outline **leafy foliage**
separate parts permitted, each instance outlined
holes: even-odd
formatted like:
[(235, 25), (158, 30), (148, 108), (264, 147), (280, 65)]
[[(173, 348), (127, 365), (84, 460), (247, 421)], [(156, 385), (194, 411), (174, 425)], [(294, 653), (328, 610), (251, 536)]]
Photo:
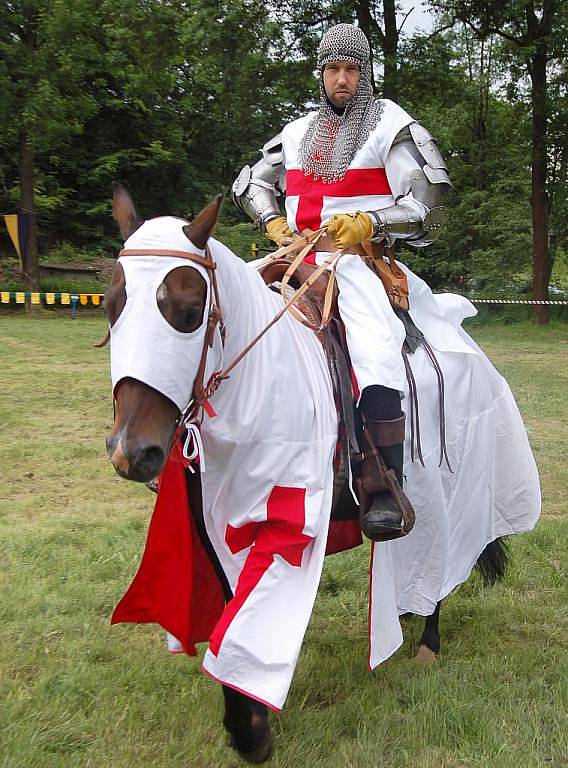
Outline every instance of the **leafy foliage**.
[[(15, 208), (20, 198), (18, 146), (25, 129), (34, 154), (40, 252), (45, 255), (63, 240), (91, 252), (114, 251), (120, 243), (110, 215), (109, 183), (117, 178), (131, 188), (142, 216), (167, 212), (190, 217), (217, 191), (227, 191), (242, 164), (254, 162), (260, 147), (290, 119), (305, 110), (318, 91), (313, 69), (318, 38), (328, 24), (344, 20), (367, 24), (374, 50), (377, 85), (381, 87), (381, 47), (385, 43), (383, 2), (292, 0), (285, 7), (263, 0), (0, 0), (3, 22), (0, 31), (0, 205), (3, 212)], [(449, 196), (452, 220), (444, 236), (428, 249), (403, 249), (402, 258), (435, 286), (482, 290), (529, 283), (531, 259), (530, 180), (530, 90), (522, 60), (511, 56), (510, 43), (491, 34), (488, 27), (504, 21), (484, 15), (486, 38), (480, 41), (466, 25), (453, 24), (465, 0), (439, 0), (439, 30), (431, 35), (399, 36), (396, 81), (399, 102), (436, 136), (456, 187)], [(567, 186), (568, 150), (565, 127), (568, 116), (565, 63), (561, 61), (550, 70), (549, 149), (550, 251), (557, 271), (565, 269), (568, 246)], [(227, 201), (218, 235), (242, 256), (250, 256), (251, 241), (265, 247), (261, 234)], [(9, 241), (3, 232), (0, 247), (9, 252)]]

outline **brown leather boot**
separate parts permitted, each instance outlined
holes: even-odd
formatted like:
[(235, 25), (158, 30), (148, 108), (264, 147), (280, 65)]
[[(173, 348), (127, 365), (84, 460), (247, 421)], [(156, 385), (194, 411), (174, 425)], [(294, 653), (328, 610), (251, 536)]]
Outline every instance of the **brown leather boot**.
[(358, 484), (361, 528), (366, 537), (374, 541), (381, 541), (397, 538), (408, 533), (414, 523), (414, 511), (408, 499), (402, 490), (403, 478), (403, 453), (405, 414), (391, 421), (379, 421), (364, 418), (363, 441), (365, 448), (363, 453)]

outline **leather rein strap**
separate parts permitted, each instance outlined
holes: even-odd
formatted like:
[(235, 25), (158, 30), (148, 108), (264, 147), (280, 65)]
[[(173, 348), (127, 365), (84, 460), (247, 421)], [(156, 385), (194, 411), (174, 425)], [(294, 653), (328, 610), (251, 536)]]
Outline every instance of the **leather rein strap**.
[[(300, 313), (293, 309), (293, 304), (299, 300), (321, 274), (327, 270), (328, 265), (339, 260), (344, 252), (338, 251), (328, 257), (286, 302), (283, 307), (275, 316), (225, 369), (213, 373), (206, 385), (204, 379), (208, 349), (212, 347), (215, 329), (219, 323), (223, 343), (225, 338), (225, 327), (223, 321), (216, 278), (216, 264), (211, 255), (210, 248), (206, 247), (205, 256), (185, 251), (152, 249), (122, 249), (119, 253), (119, 257), (128, 256), (160, 256), (181, 258), (205, 267), (211, 280), (214, 298), (210, 307), (205, 338), (193, 391), (193, 397), (185, 411), (180, 416), (179, 423), (185, 422), (190, 414), (194, 415), (207, 401), (217, 389), (222, 381), (228, 378), (231, 371), (288, 310), (299, 320), (313, 330), (321, 330), (326, 326), (331, 305), (332, 289), (327, 290), (322, 325), (317, 327), (307, 321)], [(270, 259), (279, 258), (291, 252), (298, 253), (283, 280), (283, 290), (298, 266), (324, 233), (323, 228), (296, 240), (292, 244), (281, 249), (270, 255)]]
[[(332, 306), (337, 264), (344, 252), (336, 250), (325, 259), (304, 282), (288, 303), (288, 308), (291, 314), (305, 326), (318, 333), (324, 330), (328, 324)], [(322, 315), (321, 324), (317, 325), (311, 322), (292, 305), (325, 273), (330, 265), (332, 266), (325, 294)], [(303, 238), (306, 243), (294, 257), (282, 280), (280, 289), (282, 297), (286, 301), (286, 289), (294, 273), (305, 258), (317, 245), (318, 241), (325, 235), (326, 228), (322, 228)], [(301, 244), (301, 240), (297, 240), (289, 246), (281, 249), (270, 255), (270, 259), (277, 260), (291, 251), (296, 251)]]
[[(213, 373), (200, 398), (194, 397), (193, 404), (196, 410), (207, 401), (218, 388), (221, 382), (229, 377), (230, 373), (236, 366), (254, 347), (271, 328), (289, 311), (298, 319), (313, 330), (321, 330), (324, 326), (323, 321), (321, 327), (316, 327), (308, 322), (303, 316), (293, 310), (293, 306), (306, 292), (320, 275), (326, 271), (328, 265), (342, 256), (342, 252), (336, 252), (329, 257), (294, 293), (289, 299), (285, 301), (284, 305), (272, 319), (246, 346), (229, 365), (222, 370)], [(287, 273), (288, 279), (311, 249), (312, 244), (318, 240), (324, 232), (323, 228), (317, 231), (296, 240), (290, 245), (282, 248), (270, 255), (271, 260), (277, 259), (293, 251), (301, 249)]]
[[(321, 228), (268, 255), (268, 260), (277, 260), (290, 253), (295, 255), (281, 282), (281, 291), (285, 304), (275, 316), (251, 341), (227, 367), (220, 371), (214, 372), (206, 385), (204, 380), (208, 350), (213, 346), (215, 328), (219, 325), (223, 345), (225, 340), (225, 327), (221, 310), (216, 274), (217, 265), (213, 259), (209, 247), (205, 248), (205, 256), (185, 251), (146, 249), (122, 249), (118, 256), (155, 256), (176, 257), (198, 264), (206, 269), (211, 282), (213, 293), (213, 300), (210, 304), (205, 337), (191, 401), (179, 418), (178, 425), (184, 423), (190, 414), (194, 416), (229, 375), (234, 368), (252, 349), (276, 322), (288, 311), (303, 324), (315, 332), (320, 332), (327, 326), (331, 309), (337, 264), (344, 252), (339, 249), (329, 255), (287, 300), (284, 291), (297, 268), (326, 232)], [(325, 295), (321, 324), (316, 326), (293, 306), (327, 269), (332, 264), (331, 272)], [(419, 461), (423, 464), (420, 442), (420, 432), (416, 384), (406, 355), (404, 359), (411, 396), (411, 433), (412, 459), (414, 462), (415, 430)], [(441, 445), (440, 466), (444, 458), (451, 473), (445, 441), (444, 383), (442, 372), (430, 346), (422, 339), (426, 352), (434, 367), (438, 380), (440, 411), (440, 431)], [(104, 343), (110, 338), (110, 333)]]

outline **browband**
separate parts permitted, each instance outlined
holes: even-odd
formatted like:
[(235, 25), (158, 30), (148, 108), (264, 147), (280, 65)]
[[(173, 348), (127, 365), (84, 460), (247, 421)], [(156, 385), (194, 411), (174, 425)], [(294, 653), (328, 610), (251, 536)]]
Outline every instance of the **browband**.
[(211, 259), (210, 255), (204, 256), (190, 252), (173, 250), (145, 249), (122, 249), (119, 253), (119, 257), (126, 256), (170, 256), (187, 259), (209, 269), (216, 269), (216, 263)]

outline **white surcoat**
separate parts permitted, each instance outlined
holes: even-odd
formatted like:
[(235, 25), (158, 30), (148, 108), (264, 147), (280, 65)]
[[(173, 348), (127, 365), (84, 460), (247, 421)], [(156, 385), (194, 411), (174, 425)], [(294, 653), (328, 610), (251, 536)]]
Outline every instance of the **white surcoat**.
[(295, 231), (301, 232), (307, 227), (314, 229), (318, 228), (335, 214), (357, 211), (374, 211), (392, 206), (397, 198), (422, 216), (425, 212), (424, 206), (413, 199), (409, 189), (410, 173), (416, 166), (416, 161), (405, 147), (399, 145), (391, 152), (392, 143), (399, 132), (414, 120), (406, 111), (390, 100), (381, 100), (382, 111), (380, 120), (364, 144), (356, 153), (348, 168), (344, 178), (337, 182), (327, 183), (304, 174), (300, 167), (299, 152), (301, 141), (308, 126), (315, 113), (311, 113), (288, 124), (282, 131), (283, 161), (285, 169), (286, 210), (289, 226)]
[[(410, 173), (416, 166), (416, 160), (403, 143), (392, 148), (393, 140), (401, 130), (415, 120), (393, 101), (382, 100), (383, 111), (377, 126), (354, 157), (343, 179), (337, 182), (325, 183), (305, 175), (299, 166), (299, 150), (301, 141), (313, 113), (292, 122), (283, 129), (282, 136), (285, 175), (281, 185), (286, 188), (286, 209), (289, 226), (294, 230), (317, 229), (335, 214), (362, 211), (375, 211), (396, 204), (407, 206), (422, 217), (428, 209), (414, 199), (410, 190)], [(403, 325), (393, 312), (381, 281), (356, 254), (346, 254), (338, 264), (339, 311), (345, 326), (351, 360), (359, 391), (370, 385), (382, 385), (403, 392), (407, 382), (401, 351), (405, 336)], [(457, 329), (463, 318), (477, 313), (467, 298), (445, 293), (444, 298), (434, 297), (426, 283), (400, 263), (407, 276), (410, 294), (410, 313), (414, 321), (437, 350), (471, 354), (471, 347), (464, 342)], [(320, 263), (330, 254), (318, 253), (312, 258), (315, 263)]]

